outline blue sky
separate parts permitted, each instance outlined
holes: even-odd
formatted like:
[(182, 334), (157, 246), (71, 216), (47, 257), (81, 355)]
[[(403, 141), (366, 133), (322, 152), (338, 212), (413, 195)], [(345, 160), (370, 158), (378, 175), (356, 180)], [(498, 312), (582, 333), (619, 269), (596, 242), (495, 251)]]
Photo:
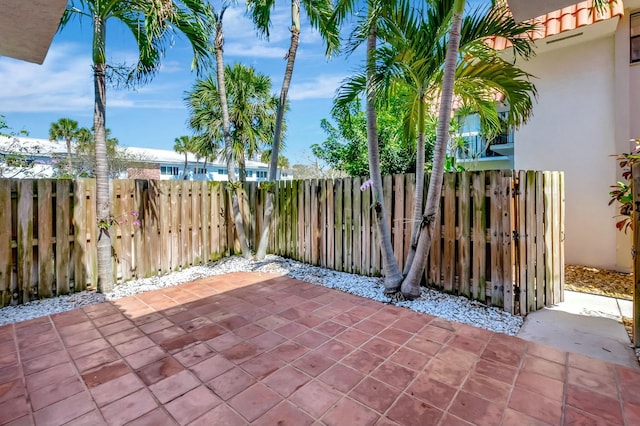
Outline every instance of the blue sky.
[[(60, 33), (56, 34), (43, 66), (0, 57), (0, 112), (14, 130), (25, 129), (34, 138), (48, 138), (48, 130), (51, 123), (65, 117), (77, 120), (80, 126), (91, 127), (93, 114), (93, 83), (91, 69), (91, 27), (88, 21), (73, 21)], [(186, 123), (188, 116), (183, 100), (184, 92), (190, 89), (197, 77), (190, 69), (192, 53), (184, 39), (178, 38), (164, 59), (161, 71), (151, 82), (135, 91), (107, 88), (107, 126), (122, 145), (166, 149), (172, 149), (175, 137), (191, 133)], [(340, 84), (362, 61), (363, 54), (356, 53), (350, 58), (338, 57), (328, 60), (324, 55), (324, 47), (319, 35), (304, 24), (289, 95), (291, 108), (287, 115), (288, 131), (284, 154), (293, 163), (308, 163), (311, 156), (310, 145), (324, 140), (325, 134), (320, 128), (320, 119), (329, 118), (333, 95)], [(226, 63), (241, 62), (252, 66), (272, 79), (274, 93), (279, 93), (285, 66), (284, 58), (289, 44), (290, 8), (282, 1), (272, 13), (272, 27), (269, 41), (259, 39), (251, 22), (246, 18), (242, 4), (226, 11), (224, 18)], [(136, 55), (132, 38), (120, 24), (111, 23), (107, 30), (107, 56), (112, 63), (133, 63)]]

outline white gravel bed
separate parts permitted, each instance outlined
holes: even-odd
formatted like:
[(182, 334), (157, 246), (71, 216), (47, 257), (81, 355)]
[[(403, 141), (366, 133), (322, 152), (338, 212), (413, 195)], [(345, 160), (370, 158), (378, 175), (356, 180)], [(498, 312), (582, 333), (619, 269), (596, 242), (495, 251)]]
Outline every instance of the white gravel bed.
[(113, 300), (139, 293), (172, 286), (200, 278), (240, 271), (251, 272), (267, 272), (284, 274), (310, 283), (340, 290), (356, 295), (387, 303), (392, 303), (412, 310), (514, 336), (523, 324), (523, 318), (509, 314), (497, 308), (489, 307), (466, 298), (447, 294), (423, 288), (420, 298), (412, 301), (393, 302), (385, 296), (382, 278), (374, 278), (334, 271), (310, 265), (273, 255), (269, 255), (264, 261), (250, 261), (238, 256), (231, 257), (209, 264), (190, 268), (166, 275), (131, 281), (117, 285), (113, 292), (104, 295), (93, 292), (86, 291), (67, 296), (63, 296), (0, 309), (0, 325), (21, 321), (68, 310), (109, 300)]

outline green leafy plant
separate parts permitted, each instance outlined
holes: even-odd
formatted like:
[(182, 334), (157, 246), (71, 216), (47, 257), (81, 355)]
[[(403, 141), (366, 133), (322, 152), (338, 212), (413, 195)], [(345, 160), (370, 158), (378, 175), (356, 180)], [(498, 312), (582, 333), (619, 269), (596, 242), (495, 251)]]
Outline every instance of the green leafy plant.
[(633, 222), (631, 217), (633, 210), (633, 205), (632, 168), (633, 164), (640, 160), (640, 139), (635, 139), (636, 147), (629, 153), (623, 153), (616, 156), (619, 166), (622, 170), (622, 180), (611, 186), (609, 205), (617, 203), (618, 212), (621, 219), (616, 222), (616, 227), (619, 231), (623, 231), (626, 233), (629, 229), (633, 229)]

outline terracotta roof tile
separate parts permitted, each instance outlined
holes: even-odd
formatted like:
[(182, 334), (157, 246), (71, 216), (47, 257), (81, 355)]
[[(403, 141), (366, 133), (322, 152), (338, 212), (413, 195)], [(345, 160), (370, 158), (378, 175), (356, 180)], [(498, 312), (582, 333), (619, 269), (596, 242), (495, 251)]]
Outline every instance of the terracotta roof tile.
[[(624, 15), (624, 6), (622, 1), (611, 1), (608, 9), (602, 13), (595, 11), (591, 12), (592, 0), (588, 0), (554, 11), (533, 19), (537, 27), (531, 34), (532, 40), (538, 40), (598, 22)], [(487, 43), (492, 47), (499, 50), (505, 49), (511, 45), (506, 39), (498, 37), (487, 38)]]

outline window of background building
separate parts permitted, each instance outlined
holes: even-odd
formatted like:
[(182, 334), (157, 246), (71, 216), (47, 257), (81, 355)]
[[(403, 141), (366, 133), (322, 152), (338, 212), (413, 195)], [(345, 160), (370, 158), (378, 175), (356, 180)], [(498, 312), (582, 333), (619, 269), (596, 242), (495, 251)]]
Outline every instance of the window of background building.
[(640, 62), (640, 12), (630, 15), (630, 59), (631, 63)]

